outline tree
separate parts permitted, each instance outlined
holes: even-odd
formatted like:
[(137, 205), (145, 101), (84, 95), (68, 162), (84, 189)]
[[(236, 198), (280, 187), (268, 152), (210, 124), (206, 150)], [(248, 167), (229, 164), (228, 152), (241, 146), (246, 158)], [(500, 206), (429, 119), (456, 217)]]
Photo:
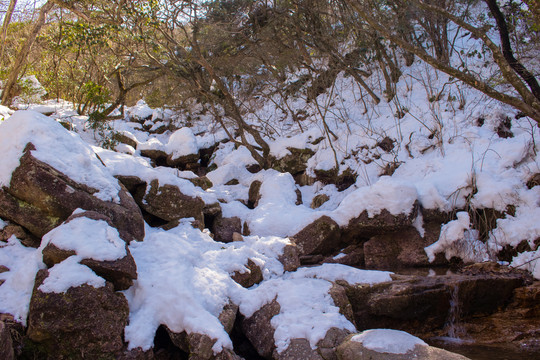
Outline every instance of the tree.
[[(391, 7), (386, 5), (386, 1), (370, 0), (360, 1), (346, 0), (359, 18), (379, 33), (382, 37), (418, 57), (435, 68), (449, 75), (482, 92), (490, 97), (514, 107), (540, 124), (540, 99), (537, 95), (536, 80), (518, 61), (513, 58), (511, 46), (505, 33), (505, 17), (499, 15), (497, 2), (489, 0), (484, 0), (494, 16), (499, 19), (496, 24), (488, 19), (483, 22), (477, 21), (471, 17), (468, 8), (471, 2), (467, 0), (460, 1), (456, 0), (452, 6), (442, 7), (426, 0), (412, 0), (401, 3), (397, 8), (401, 11), (406, 11), (409, 23), (405, 25), (409, 29), (418, 29), (419, 18), (418, 14), (426, 12), (439, 16), (443, 16), (456, 26), (456, 34), (469, 35), (484, 47), (497, 67), (500, 75), (504, 82), (511, 87), (510, 92), (470, 71), (463, 62), (451, 64), (433, 54), (420, 37), (416, 36), (413, 42), (406, 41), (400, 33), (404, 27), (398, 20), (403, 18)], [(496, 28), (503, 44), (502, 48), (489, 36), (492, 28)]]

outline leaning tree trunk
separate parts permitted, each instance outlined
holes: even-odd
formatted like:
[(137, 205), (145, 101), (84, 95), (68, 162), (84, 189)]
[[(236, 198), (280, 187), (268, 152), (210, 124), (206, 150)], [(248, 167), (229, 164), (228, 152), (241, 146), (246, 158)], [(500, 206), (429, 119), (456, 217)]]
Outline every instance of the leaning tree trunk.
[(9, 75), (3, 90), (1, 100), (1, 104), (5, 105), (9, 105), (13, 97), (13, 91), (19, 77), (20, 73), (26, 64), (27, 62), (27, 58), (34, 43), (41, 29), (45, 23), (48, 12), (51, 10), (54, 4), (52, 1), (48, 1), (40, 9), (38, 18), (31, 32), (19, 51), (11, 68), (9, 71)]

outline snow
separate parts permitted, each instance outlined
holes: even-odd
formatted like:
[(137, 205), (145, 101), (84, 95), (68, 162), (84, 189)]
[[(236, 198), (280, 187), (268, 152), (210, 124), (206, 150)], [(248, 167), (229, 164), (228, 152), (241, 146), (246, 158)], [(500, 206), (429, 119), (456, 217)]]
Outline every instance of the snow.
[(245, 241), (226, 244), (214, 242), (207, 234), (192, 228), (188, 222), (183, 222), (176, 228), (169, 231), (147, 228), (145, 240), (139, 243), (131, 243), (130, 250), (137, 264), (139, 276), (132, 287), (124, 292), (130, 307), (129, 324), (124, 332), (130, 348), (141, 347), (146, 350), (152, 346), (155, 332), (160, 324), (164, 324), (175, 333), (185, 331), (205, 334), (217, 340), (213, 348), (215, 353), (224, 348), (232, 348), (232, 343), (217, 317), (230, 298), (240, 298), (247, 291), (231, 279), (229, 275), (236, 271), (246, 271), (245, 265), (249, 257), (263, 269), (263, 275), (267, 278), (283, 273), (283, 267), (276, 259), (288, 241), (275, 237), (265, 239), (245, 237)]
[(174, 160), (180, 157), (192, 154), (197, 154), (199, 150), (196, 137), (193, 133), (190, 128), (184, 127), (180, 129), (175, 131), (170, 137), (168, 142), (165, 147), (165, 151), (170, 154), (173, 160)]
[(461, 211), (456, 214), (457, 219), (450, 222), (442, 226), (440, 235), (438, 241), (425, 248), (425, 251), (428, 256), (430, 262), (433, 262), (437, 253), (445, 253), (448, 260), (454, 256), (460, 257), (466, 262), (480, 262), (488, 260), (487, 250), (484, 243), (478, 240), (478, 231), (471, 228), (469, 213)]
[(371, 285), (379, 283), (393, 281), (390, 275), (394, 274), (391, 272), (383, 271), (363, 270), (339, 264), (333, 264), (329, 263), (314, 267), (307, 267), (298, 269), (295, 273), (289, 274), (293, 278), (301, 277), (304, 278), (316, 278), (334, 282), (338, 280), (343, 280), (350, 284), (367, 284)]
[(416, 188), (405, 183), (383, 175), (378, 182), (371, 186), (363, 187), (351, 193), (345, 198), (331, 216), (340, 226), (344, 226), (348, 224), (350, 220), (360, 215), (363, 211), (367, 211), (369, 217), (373, 217), (381, 213), (384, 208), (394, 215), (405, 214), (409, 214), (413, 208), (418, 196)]
[(108, 225), (106, 221), (100, 220), (95, 220), (84, 217), (80, 217), (74, 219), (55, 228), (48, 233), (43, 238), (43, 242), (50, 243), (63, 250), (74, 250), (78, 256), (84, 259), (92, 259), (100, 261), (111, 261), (122, 258), (126, 256), (125, 243), (119, 236), (118, 230)]
[(45, 267), (42, 261), (41, 251), (23, 246), (15, 236), (12, 236), (6, 244), (0, 242), (0, 264), (7, 267), (9, 271), (0, 274), (0, 279), (6, 280), (0, 287), (0, 313), (8, 313), (13, 315), (15, 320), (25, 325), (29, 309), (30, 300), (34, 285), (35, 276), (38, 270)]
[(405, 354), (413, 350), (417, 346), (429, 346), (419, 338), (402, 331), (387, 329), (373, 329), (371, 330), (367, 330), (352, 337), (350, 340), (361, 343), (366, 348), (380, 353), (401, 354)]
[(117, 181), (100, 162), (89, 145), (82, 141), (78, 135), (67, 131), (57, 122), (41, 114), (31, 111), (17, 111), (11, 117), (0, 124), (0, 152), (4, 158), (0, 165), (0, 186), (9, 186), (13, 171), (19, 166), (21, 157), (26, 146), (30, 141), (37, 148), (30, 153), (37, 159), (48, 164), (57, 170), (63, 173), (76, 182), (81, 183), (97, 190), (94, 195), (102, 200), (119, 202), (118, 194), (120, 187)]
[(48, 276), (38, 288), (38, 290), (47, 293), (61, 293), (65, 292), (72, 287), (77, 287), (86, 284), (97, 288), (105, 286), (105, 279), (98, 276), (88, 267), (79, 263), (81, 259), (79, 256), (70, 256), (70, 257), (50, 268)]

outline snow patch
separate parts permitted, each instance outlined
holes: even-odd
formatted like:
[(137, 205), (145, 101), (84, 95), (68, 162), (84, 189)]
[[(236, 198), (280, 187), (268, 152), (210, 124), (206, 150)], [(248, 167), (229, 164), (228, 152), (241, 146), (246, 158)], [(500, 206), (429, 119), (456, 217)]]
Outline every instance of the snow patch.
[(351, 340), (357, 342), (362, 343), (364, 347), (368, 348), (368, 349), (382, 353), (401, 354), (405, 354), (410, 351), (414, 350), (417, 345), (422, 346), (428, 346), (424, 341), (403, 331), (387, 329), (373, 329), (364, 331), (361, 333), (352, 337)]

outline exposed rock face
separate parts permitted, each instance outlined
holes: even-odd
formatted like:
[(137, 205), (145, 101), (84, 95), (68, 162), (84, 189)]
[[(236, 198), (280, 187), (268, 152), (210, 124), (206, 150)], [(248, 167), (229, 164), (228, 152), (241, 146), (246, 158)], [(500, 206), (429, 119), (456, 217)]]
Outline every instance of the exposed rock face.
[(537, 327), (540, 322), (540, 282), (536, 281), (528, 286), (515, 289), (513, 299), (504, 310), (485, 317), (476, 317), (465, 323), (462, 323), (464, 330), (468, 336), (474, 339), (476, 343), (485, 344), (501, 343), (504, 344), (516, 344), (523, 348), (528, 348), (532, 350), (540, 351), (540, 329)]
[(241, 325), (244, 333), (259, 354), (263, 357), (269, 359), (271, 358), (275, 347), (273, 333), (274, 335), (274, 329), (271, 324), (271, 320), (275, 315), (279, 314), (281, 308), (279, 304), (275, 299), (273, 301), (265, 305), (250, 317), (243, 320)]
[(203, 208), (205, 203), (199, 198), (193, 197), (183, 194), (178, 187), (166, 184), (161, 187), (157, 179), (149, 183), (149, 190), (143, 187), (139, 187), (135, 195), (136, 202), (147, 212), (157, 217), (166, 221), (173, 221), (182, 218), (187, 218), (192, 217), (204, 224)]
[(390, 282), (373, 285), (369, 287), (361, 286), (347, 286), (347, 294), (352, 306), (358, 330), (377, 328), (385, 328), (402, 330), (424, 338), (433, 336), (433, 332), (444, 328), (451, 306), (451, 301), (453, 297), (460, 303), (460, 316), (465, 319), (475, 316), (491, 314), (508, 302), (512, 296), (514, 289), (523, 286), (526, 280), (524, 276), (517, 274), (501, 274), (499, 275), (479, 276), (457, 275), (426, 277), (402, 276), (396, 276), (397, 280)]
[(28, 247), (39, 247), (40, 243), (40, 239), (36, 237), (28, 232), (22, 227), (18, 225), (14, 224), (7, 224), (4, 228), (0, 229), (0, 241), (7, 242), (11, 236), (15, 236), (19, 239), (22, 244)]
[(250, 184), (248, 195), (248, 207), (252, 209), (256, 207), (257, 207), (259, 201), (261, 197), (260, 193), (260, 189), (263, 182), (256, 180)]
[(14, 356), (13, 345), (10, 332), (6, 325), (5, 325), (3, 321), (0, 321), (0, 359), (9, 360), (13, 360)]
[(364, 254), (364, 244), (356, 244), (348, 246), (342, 250), (337, 255), (325, 258), (322, 263), (336, 263), (351, 266), (361, 267), (365, 267)]
[(212, 231), (214, 235), (214, 240), (221, 242), (228, 243), (233, 241), (233, 233), (242, 233), (242, 223), (241, 219), (237, 217), (228, 218), (218, 217), (214, 222)]
[(279, 159), (275, 160), (273, 168), (281, 172), (287, 172), (294, 176), (305, 171), (307, 167), (307, 162), (315, 153), (310, 149), (302, 148), (304, 149), (291, 148), (287, 148), (291, 153)]
[(322, 216), (293, 236), (290, 240), (296, 244), (300, 256), (320, 254), (327, 254), (341, 247), (341, 232), (338, 224), (333, 220), (327, 216)]
[(403, 354), (398, 354), (380, 351), (367, 348), (362, 343), (350, 340), (355, 335), (350, 335), (337, 349), (338, 358), (341, 360), (438, 360), (442, 359), (449, 360), (466, 360), (469, 358), (441, 349), (425, 345), (417, 345), (412, 349)]
[(13, 172), (10, 187), (0, 190), (0, 216), (21, 225), (39, 238), (68, 218), (76, 208), (95, 211), (109, 217), (119, 232), (129, 235), (129, 241), (133, 239), (142, 240), (144, 236), (144, 222), (139, 208), (127, 191), (123, 187), (118, 194), (120, 199), (119, 204), (113, 202), (101, 200), (92, 195), (98, 191), (82, 184), (77, 183), (48, 165), (38, 160), (30, 154), (34, 147), (31, 143), (26, 146), (24, 154), (20, 159), (20, 166)]
[[(177, 334), (166, 327), (165, 328), (173, 344), (185, 352), (189, 354), (189, 358), (195, 360), (233, 360), (240, 359), (232, 350), (225, 349), (218, 354), (214, 355), (212, 348), (216, 340), (211, 338), (207, 335), (195, 333), (187, 333), (185, 330)], [(234, 325), (239, 306), (229, 303), (223, 309), (219, 317), (220, 322), (222, 323), (226, 332), (230, 333)]]
[(241, 273), (237, 271), (230, 277), (235, 281), (243, 287), (248, 288), (256, 284), (260, 283), (263, 279), (262, 271), (259, 266), (254, 263), (251, 259), (248, 259), (248, 262), (246, 266), (248, 270), (247, 272)]
[(45, 293), (38, 289), (48, 275), (48, 270), (40, 270), (37, 275), (31, 300), (28, 325), (28, 337), (42, 348), (51, 356), (57, 358), (113, 358), (122, 351), (123, 346), (122, 335), (127, 322), (129, 310), (127, 301), (121, 293), (115, 293), (110, 285), (99, 288), (95, 288), (86, 284), (78, 287), (68, 289), (65, 293)]
[[(137, 279), (137, 270), (135, 262), (126, 244), (125, 248), (126, 252), (126, 256), (119, 259), (107, 261), (102, 261), (89, 258), (83, 258), (80, 263), (87, 266), (95, 272), (96, 274), (113, 283), (115, 291), (125, 290), (133, 284), (133, 280)], [(61, 262), (71, 256), (77, 253), (73, 250), (60, 249), (52, 243), (48, 243), (42, 251), (43, 257), (43, 261), (49, 268)], [(87, 212), (79, 213), (73, 215), (66, 220), (65, 224), (75, 219), (83, 217), (89, 218), (93, 220), (102, 220), (107, 222), (111, 227), (112, 223), (106, 216), (88, 210)]]
[(318, 195), (317, 195), (313, 198), (310, 206), (312, 209), (316, 209), (320, 207), (329, 200), (329, 199), (328, 195), (324, 194), (320, 194)]
[(396, 269), (402, 267), (434, 266), (443, 264), (447, 262), (444, 256), (440, 256), (431, 264), (426, 254), (424, 248), (430, 245), (438, 240), (440, 232), (440, 225), (436, 223), (429, 223), (424, 226), (425, 233), (423, 238), (414, 227), (405, 228), (401, 231), (383, 234), (374, 236), (364, 244), (364, 251), (365, 265), (367, 269), (388, 270)]
[(167, 160), (167, 165), (171, 167), (175, 167), (183, 169), (188, 169), (192, 170), (198, 167), (199, 154), (195, 154), (190, 154), (174, 158), (170, 153), (167, 157), (166, 162)]
[(294, 271), (300, 267), (300, 262), (298, 253), (297, 246), (293, 244), (284, 246), (282, 255), (279, 256), (278, 259), (283, 265), (285, 271), (290, 272)]
[(373, 236), (393, 232), (397, 232), (411, 227), (418, 214), (418, 203), (415, 204), (409, 214), (404, 213), (396, 215), (391, 214), (388, 210), (384, 209), (378, 214), (371, 217), (369, 216), (367, 211), (363, 211), (359, 216), (350, 220), (348, 224), (343, 230), (343, 236), (344, 240), (347, 244), (356, 243), (361, 239), (368, 239)]

